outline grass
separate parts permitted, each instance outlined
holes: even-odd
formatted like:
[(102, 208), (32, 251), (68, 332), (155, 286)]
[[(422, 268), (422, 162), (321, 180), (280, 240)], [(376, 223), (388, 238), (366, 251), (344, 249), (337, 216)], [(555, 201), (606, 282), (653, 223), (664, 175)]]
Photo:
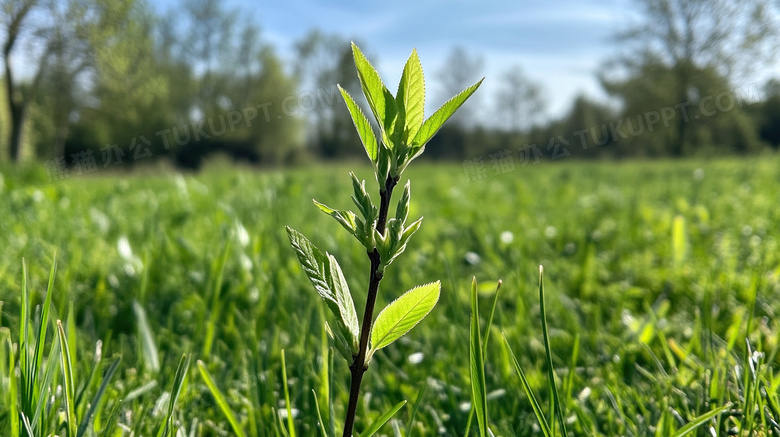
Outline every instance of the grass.
[[(398, 407), (379, 435), (464, 435), (478, 435), (481, 424), (473, 414), (469, 356), (472, 276), (480, 280), (474, 297), (484, 307), (496, 299), (495, 313), (482, 320), (485, 421), (495, 435), (544, 435), (516, 369), (515, 358), (550, 428), (562, 436), (548, 379), (554, 374), (563, 422), (569, 435), (711, 435), (777, 435), (780, 431), (778, 356), (780, 333), (775, 315), (780, 309), (780, 251), (778, 247), (780, 176), (777, 156), (760, 159), (632, 163), (549, 163), (467, 184), (460, 167), (417, 163), (406, 174), (416, 185), (410, 216), (427, 218), (406, 251), (404, 269), (388, 269), (376, 303), (381, 308), (413, 284), (442, 278), (440, 303), (412, 335), (373, 355), (379, 370), (366, 373), (365, 392), (357, 411), (356, 430), (368, 429)], [(177, 430), (186, 435), (314, 435), (341, 429), (349, 384), (347, 364), (333, 358), (324, 329), (325, 314), (288, 243), (284, 225), (292, 224), (338, 258), (352, 290), (365, 290), (367, 262), (356, 241), (311, 206), (311, 197), (330, 205), (350, 194), (346, 167), (259, 172), (214, 167), (201, 175), (104, 175), (49, 184), (33, 171), (4, 172), (0, 200), (0, 391), (0, 435), (15, 434), (29, 426), (33, 435), (157, 435)], [(540, 309), (538, 265), (545, 265), (545, 314)], [(355, 292), (355, 305), (363, 307), (365, 293)], [(371, 179), (370, 167), (357, 171), (359, 178)], [(494, 280), (504, 280), (497, 297)]]

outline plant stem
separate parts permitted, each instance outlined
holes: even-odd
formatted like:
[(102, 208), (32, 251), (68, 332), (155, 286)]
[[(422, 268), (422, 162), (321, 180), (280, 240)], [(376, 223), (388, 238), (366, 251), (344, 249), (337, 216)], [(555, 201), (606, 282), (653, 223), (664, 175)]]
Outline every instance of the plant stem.
[[(377, 295), (379, 283), (383, 277), (383, 273), (378, 272), (381, 262), (379, 251), (375, 247), (372, 252), (367, 252), (371, 263), (369, 285), (365, 309), (362, 322), (358, 355), (354, 357), (353, 363), (350, 367), (351, 373), (351, 382), (349, 400), (343, 433), (343, 437), (352, 437), (353, 428), (362, 380), (367, 368), (365, 362), (373, 317), (373, 313)], [(379, 190), (381, 198), (379, 214), (375, 229), (381, 234), (384, 234), (386, 225), (388, 212), (393, 189), (399, 179), (388, 176), (384, 191)]]

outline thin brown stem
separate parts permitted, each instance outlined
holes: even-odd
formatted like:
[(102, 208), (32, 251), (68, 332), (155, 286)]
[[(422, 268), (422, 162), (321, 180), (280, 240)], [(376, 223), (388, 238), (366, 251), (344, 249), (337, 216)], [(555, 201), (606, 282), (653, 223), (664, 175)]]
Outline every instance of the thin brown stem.
[[(350, 367), (351, 373), (351, 382), (349, 400), (343, 433), (343, 437), (352, 437), (354, 423), (363, 375), (367, 369), (365, 362), (378, 289), (379, 283), (383, 277), (383, 273), (378, 272), (381, 262), (379, 251), (375, 247), (368, 255), (371, 262), (369, 284), (365, 309), (362, 322), (358, 355), (354, 356), (353, 362)], [(381, 200), (378, 219), (376, 225), (376, 230), (382, 235), (385, 231), (388, 212), (394, 186), (397, 184), (397, 178), (387, 177), (384, 191), (380, 191)]]

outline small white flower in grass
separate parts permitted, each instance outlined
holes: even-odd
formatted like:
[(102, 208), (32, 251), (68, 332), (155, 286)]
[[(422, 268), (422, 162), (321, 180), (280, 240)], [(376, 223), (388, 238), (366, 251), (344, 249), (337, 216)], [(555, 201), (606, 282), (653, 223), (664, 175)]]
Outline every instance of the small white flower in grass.
[(510, 231), (505, 231), (500, 234), (500, 241), (505, 244), (511, 244), (514, 240), (514, 234)]
[(476, 265), (480, 263), (481, 262), (481, 258), (477, 253), (470, 251), (464, 255), (464, 260), (467, 264), (472, 265)]
[(555, 227), (551, 226), (547, 226), (544, 232), (546, 237), (549, 238), (554, 238), (557, 234), (557, 230)]
[(252, 270), (253, 265), (251, 260), (246, 254), (242, 253), (240, 258), (240, 262), (241, 266), (244, 270), (248, 272)]
[(235, 226), (235, 230), (234, 230), (236, 238), (241, 247), (246, 247), (250, 241), (250, 237), (246, 229), (240, 221), (236, 221)]
[(121, 236), (118, 241), (117, 246), (118, 251), (120, 255), (123, 258), (127, 260), (131, 260), (133, 256), (132, 248), (131, 247), (129, 241), (126, 236)]
[(425, 355), (421, 352), (417, 352), (408, 356), (408, 361), (412, 364), (417, 364), (421, 363)]
[(703, 179), (705, 175), (705, 173), (703, 169), (701, 168), (696, 168), (693, 173), (693, 176), (696, 181), (699, 181)]
[[(280, 419), (287, 419), (288, 417), (288, 413), (286, 407), (285, 408), (283, 401), (280, 405), (278, 412)], [(291, 408), (292, 417), (295, 418), (299, 417), (300, 412), (299, 410), (295, 408)]]

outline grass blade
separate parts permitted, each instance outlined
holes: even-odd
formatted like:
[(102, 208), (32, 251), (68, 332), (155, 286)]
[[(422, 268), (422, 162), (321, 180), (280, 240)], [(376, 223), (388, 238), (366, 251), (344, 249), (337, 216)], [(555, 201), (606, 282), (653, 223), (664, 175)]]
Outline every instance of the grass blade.
[(316, 392), (313, 388), (312, 392), (318, 420), (317, 425), (322, 437), (330, 437), (325, 428), (324, 425)]
[(496, 290), (494, 295), (488, 320), (487, 319), (486, 330), (483, 343), (483, 357), (487, 357), (487, 350), (488, 342), (493, 321), (495, 311), (497, 304), (499, 292), (502, 285), (502, 280), (499, 279), (497, 283)]
[(564, 413), (561, 407), (556, 385), (550, 345), (546, 317), (546, 312), (544, 298), (543, 275), (543, 268), (540, 264), (539, 271), (539, 288), (540, 308), (542, 324), (542, 328), (545, 348), (548, 372), (548, 382), (554, 404), (555, 412), (563, 437), (568, 437), (564, 421)]
[(731, 404), (728, 404), (712, 410), (706, 413), (701, 415), (692, 421), (687, 424), (682, 428), (677, 431), (674, 435), (674, 437), (681, 437), (686, 435), (690, 433), (706, 422), (730, 408), (731, 408)]
[(171, 391), (171, 395), (164, 427), (161, 435), (158, 431), (158, 436), (176, 435), (174, 424), (174, 409), (182, 390), (189, 367), (190, 362), (190, 358), (187, 354), (183, 354), (177, 367)]
[(237, 419), (233, 413), (224, 396), (214, 382), (205, 365), (202, 361), (198, 360), (197, 364), (200, 375), (214, 397), (220, 409), (227, 419), (234, 433), (239, 437), (247, 437), (244, 431), (241, 427)]
[(203, 344), (202, 357), (208, 358), (211, 352), (217, 328), (221, 306), (220, 301), (225, 266), (228, 258), (230, 247), (229, 241), (224, 246), (220, 257), (216, 260), (217, 264), (215, 269), (213, 270), (216, 274), (213, 285), (214, 286), (212, 298), (211, 309), (206, 329), (205, 339)]
[[(0, 328), (0, 347), (8, 358), (7, 362), (8, 368), (6, 369), (8, 377), (8, 390), (6, 394), (7, 398), (6, 402), (8, 406), (8, 413), (10, 420), (11, 435), (20, 435), (20, 426), (17, 401), (17, 379), (14, 374), (15, 364), (16, 363), (13, 344), (11, 337), (10, 329), (6, 328)], [(6, 377), (4, 370), (0, 377)]]
[(24, 413), (20, 411), (19, 414), (20, 420), (22, 424), (24, 429), (28, 436), (34, 436), (32, 429), (32, 427), (29, 420)]
[(548, 423), (525, 375), (508, 341), (505, 336), (503, 336), (505, 345), (509, 353), (516, 371), (521, 380), (522, 386), (523, 389), (530, 402), (538, 423), (545, 437), (552, 437), (552, 433)]
[(470, 374), (472, 390), (472, 399), (477, 419), (480, 435), (482, 437), (487, 437), (488, 418), (485, 375), (484, 372), (484, 361), (479, 322), (477, 286), (476, 277), (472, 279), (471, 296), (471, 311), (469, 359), (470, 359)]
[(406, 436), (411, 437), (413, 433), (413, 429), (414, 421), (428, 386), (428, 379), (426, 379), (424, 383), (419, 392), (412, 409), (406, 429)]
[(117, 357), (111, 364), (105, 374), (98, 390), (90, 403), (90, 407), (82, 419), (77, 432), (77, 437), (81, 437), (86, 432), (92, 417), (97, 410), (104, 393), (117, 370), (121, 361), (121, 357)]
[(72, 363), (66, 334), (60, 320), (57, 320), (57, 330), (61, 347), (60, 353), (64, 384), (65, 403), (68, 426), (68, 435), (73, 436), (77, 434), (76, 419), (74, 409), (75, 404), (74, 389), (74, 379)]
[(153, 333), (148, 321), (145, 310), (137, 301), (133, 301), (133, 310), (135, 314), (137, 322), (138, 337), (141, 343), (142, 355), (145, 359), (146, 369), (155, 374), (159, 373), (160, 367), (159, 356)]
[(404, 400), (395, 405), (391, 410), (383, 415), (370, 425), (359, 437), (371, 437), (383, 427), (393, 416), (398, 411), (408, 402)]
[(285, 352), (282, 348), (281, 354), (283, 387), (285, 399), (285, 403), (287, 414), (287, 420), (288, 430), (290, 437), (296, 437), (296, 434), (294, 425), (292, 407), (290, 401), (286, 369)]

